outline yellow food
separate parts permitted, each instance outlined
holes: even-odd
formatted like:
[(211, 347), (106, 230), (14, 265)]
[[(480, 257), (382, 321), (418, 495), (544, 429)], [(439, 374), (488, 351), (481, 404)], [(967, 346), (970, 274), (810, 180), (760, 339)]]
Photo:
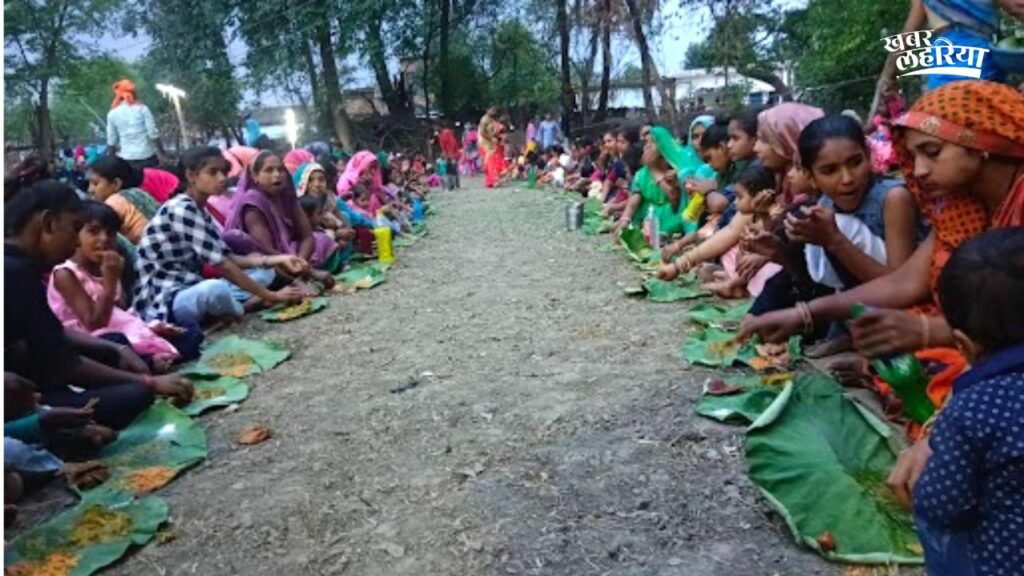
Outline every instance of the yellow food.
[(252, 357), (244, 353), (229, 353), (218, 355), (205, 362), (206, 364), (213, 368), (221, 375), (239, 378), (249, 375), (251, 369), (255, 363)]
[(5, 576), (66, 576), (78, 565), (78, 559), (76, 556), (63, 552), (56, 552), (41, 561), (24, 561), (5, 568), (4, 571)]
[(374, 281), (372, 277), (368, 276), (354, 282), (353, 286), (358, 289), (368, 289), (374, 287)]
[(173, 468), (158, 466), (153, 466), (137, 470), (124, 477), (121, 481), (121, 485), (137, 494), (142, 494), (152, 492), (161, 488), (167, 484), (175, 476), (176, 472)]
[(218, 387), (213, 387), (209, 388), (198, 388), (194, 390), (193, 401), (198, 401), (214, 399), (225, 395), (225, 389)]
[(69, 535), (69, 545), (76, 550), (128, 536), (132, 528), (132, 518), (126, 514), (110, 510), (98, 505), (92, 505), (87, 507)]
[(307, 298), (298, 304), (286, 307), (280, 310), (275, 313), (275, 318), (282, 321), (294, 319), (310, 312), (312, 304), (312, 300)]

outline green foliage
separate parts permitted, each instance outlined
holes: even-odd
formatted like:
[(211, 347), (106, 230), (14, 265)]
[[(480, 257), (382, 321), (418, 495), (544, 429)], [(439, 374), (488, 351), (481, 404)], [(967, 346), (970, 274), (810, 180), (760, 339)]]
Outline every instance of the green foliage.
[(551, 63), (547, 53), (530, 31), (519, 21), (512, 20), (502, 23), (494, 33), (490, 48), (490, 101), (507, 106), (517, 106), (528, 103), (541, 106), (553, 104), (559, 98), (559, 88), (557, 72)]
[(878, 2), (874, 0), (848, 0), (841, 2), (830, 0), (810, 0), (806, 9), (794, 12), (787, 16), (788, 35), (795, 49), (799, 51), (799, 57), (795, 59), (798, 86), (810, 89), (805, 98), (832, 111), (846, 108), (866, 109), (870, 104), (877, 79), (885, 62), (885, 53), (879, 40), (887, 33), (891, 34), (897, 31), (906, 17), (909, 7), (909, 1)]
[(61, 81), (51, 102), (54, 131), (59, 140), (102, 138), (105, 128), (105, 117), (112, 99), (112, 84), (120, 79), (126, 78), (135, 82), (141, 101), (151, 103), (157, 98), (156, 93), (144, 79), (139, 69), (115, 57), (107, 55), (77, 61)]
[(139, 21), (146, 32), (153, 40), (153, 45), (143, 67), (154, 82), (176, 85), (188, 94), (182, 104), (187, 122), (205, 131), (215, 130), (234, 123), (237, 117), (241, 91), (234, 67), (228, 59), (225, 33), (233, 4), (227, 0), (147, 0), (138, 16)]

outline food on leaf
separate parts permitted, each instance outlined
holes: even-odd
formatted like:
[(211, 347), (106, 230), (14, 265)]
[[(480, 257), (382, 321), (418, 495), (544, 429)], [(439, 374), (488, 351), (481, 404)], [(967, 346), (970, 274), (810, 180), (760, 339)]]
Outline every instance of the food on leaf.
[(72, 554), (58, 551), (51, 554), (41, 561), (23, 561), (4, 568), (4, 576), (67, 576), (78, 564), (78, 558)]
[(255, 363), (252, 357), (244, 353), (228, 353), (213, 357), (204, 362), (213, 368), (222, 375), (240, 378), (249, 375)]
[(125, 537), (131, 535), (133, 523), (130, 515), (109, 509), (100, 505), (88, 505), (71, 531), (69, 538), (69, 543), (73, 548), (80, 549)]
[(137, 470), (130, 473), (121, 480), (121, 484), (126, 488), (137, 494), (143, 494), (152, 492), (161, 488), (171, 481), (178, 472), (174, 469), (169, 467), (157, 466), (153, 466)]
[(817, 542), (822, 552), (831, 552), (835, 551), (836, 547), (834, 536), (831, 532), (826, 531), (817, 538)]

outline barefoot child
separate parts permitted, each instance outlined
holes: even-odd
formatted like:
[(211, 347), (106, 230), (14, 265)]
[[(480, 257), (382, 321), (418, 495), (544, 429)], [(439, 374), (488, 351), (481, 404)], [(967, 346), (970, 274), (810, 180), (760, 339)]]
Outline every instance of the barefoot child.
[[(121, 223), (117, 213), (107, 205), (94, 201), (86, 201), (82, 207), (83, 225), (79, 233), (78, 247), (73, 257), (56, 267), (51, 275), (47, 295), (49, 305), (65, 327), (101, 337), (111, 334), (118, 334), (124, 337), (132, 348), (157, 372), (165, 373), (180, 356), (176, 347), (159, 335), (134, 313), (123, 308), (124, 302), (120, 281), (124, 259), (114, 250), (115, 238)], [(176, 336), (182, 333), (181, 329), (158, 322), (154, 328), (169, 336)], [(198, 355), (198, 346), (193, 346), (192, 355)]]
[(951, 400), (939, 415), (926, 442), (931, 451), (923, 472), (913, 488), (914, 510), (928, 573), (934, 576), (951, 576), (1018, 573), (1024, 561), (1024, 548), (1018, 545), (1021, 521), (1024, 516), (1024, 458), (1024, 430), (1019, 427), (1024, 418), (1024, 228), (1012, 227), (989, 231), (961, 245), (950, 258), (939, 276), (938, 293), (940, 305), (959, 348), (971, 362), (971, 368), (955, 380)]
[[(721, 258), (726, 280), (738, 278), (737, 267), (740, 240), (750, 226), (763, 227), (767, 222), (771, 206), (760, 207), (764, 202), (755, 202), (755, 197), (766, 198), (774, 195), (775, 179), (771, 173), (757, 166), (753, 166), (742, 172), (735, 185), (737, 214), (727, 227), (720, 230), (696, 248), (685, 253), (678, 260), (663, 265), (658, 277), (664, 280), (670, 280), (688, 272), (699, 264)], [(764, 282), (781, 269), (777, 264), (769, 263), (764, 266), (747, 285), (725, 296), (735, 298), (744, 297), (746, 292), (756, 295), (763, 286)]]

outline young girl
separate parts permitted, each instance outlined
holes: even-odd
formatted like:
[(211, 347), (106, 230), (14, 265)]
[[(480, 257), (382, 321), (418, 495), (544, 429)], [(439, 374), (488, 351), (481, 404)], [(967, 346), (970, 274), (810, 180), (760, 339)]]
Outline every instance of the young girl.
[(5, 204), (4, 303), (4, 326), (5, 370), (33, 381), (42, 395), (42, 403), (54, 406), (82, 407), (94, 398), (100, 400), (93, 415), (98, 423), (116, 429), (123, 428), (151, 404), (155, 395), (169, 396), (182, 403), (190, 402), (193, 390), (187, 380), (175, 375), (152, 376), (143, 362), (129, 347), (98, 339), (88, 334), (65, 329), (49, 307), (44, 286), (40, 281), (42, 271), (63, 262), (73, 255), (79, 240), (81, 202), (73, 190), (54, 181), (44, 181), (16, 192)]
[(89, 168), (89, 192), (95, 199), (108, 205), (118, 214), (122, 223), (120, 232), (133, 244), (137, 245), (148, 222), (155, 214), (159, 207), (155, 199), (140, 188), (142, 177), (126, 160), (116, 156), (109, 155), (97, 159)]
[[(753, 199), (760, 193), (773, 191), (775, 184), (774, 176), (769, 172), (757, 166), (751, 166), (741, 174), (734, 186), (736, 197), (737, 214), (729, 225), (717, 232), (696, 248), (685, 253), (678, 260), (663, 265), (658, 277), (663, 280), (672, 280), (681, 274), (685, 274), (699, 264), (721, 258), (725, 277), (734, 280), (740, 276), (737, 271), (739, 244), (745, 231), (751, 226), (764, 227), (771, 213), (758, 208)], [(757, 295), (767, 280), (782, 268), (776, 264), (770, 263), (761, 267), (755, 276), (738, 290), (723, 295), (729, 297), (744, 297), (747, 293)]]
[[(182, 333), (180, 329), (160, 323), (152, 329), (138, 316), (122, 308), (124, 301), (120, 280), (124, 261), (114, 249), (116, 235), (121, 223), (116, 213), (107, 205), (93, 201), (84, 202), (82, 210), (82, 222), (77, 249), (73, 257), (55, 268), (50, 278), (47, 296), (50, 307), (66, 328), (100, 336), (111, 334), (122, 334), (133, 350), (149, 362), (156, 372), (167, 372), (172, 363), (180, 357), (179, 351), (159, 334), (176, 337)], [(198, 356), (198, 342), (190, 352), (191, 359)]]
[(800, 213), (786, 215), (786, 233), (792, 241), (806, 243), (807, 262), (812, 278), (836, 288), (848, 288), (884, 275), (898, 268), (908, 259), (926, 232), (918, 222), (918, 214), (912, 195), (900, 182), (872, 176), (870, 154), (862, 131), (856, 121), (844, 116), (826, 116), (810, 123), (802, 132), (799, 141), (799, 149), (804, 171), (815, 188), (823, 195), (817, 206), (800, 208)]
[[(310, 267), (304, 259), (288, 254), (273, 255), (253, 254), (243, 256), (231, 253), (204, 207), (210, 197), (223, 194), (226, 188), (228, 167), (219, 150), (213, 147), (198, 147), (186, 151), (180, 160), (187, 191), (164, 204), (147, 227), (139, 246), (138, 259), (139, 282), (136, 289), (135, 308), (143, 319), (179, 323), (197, 324), (210, 319), (241, 317), (245, 310), (242, 303), (254, 297), (267, 304), (300, 302), (305, 293), (294, 286), (271, 292), (266, 287), (276, 278), (272, 267), (279, 266), (289, 275), (300, 275)], [(213, 265), (222, 278), (204, 280), (201, 274), (203, 263)], [(242, 268), (253, 269), (248, 276)]]

